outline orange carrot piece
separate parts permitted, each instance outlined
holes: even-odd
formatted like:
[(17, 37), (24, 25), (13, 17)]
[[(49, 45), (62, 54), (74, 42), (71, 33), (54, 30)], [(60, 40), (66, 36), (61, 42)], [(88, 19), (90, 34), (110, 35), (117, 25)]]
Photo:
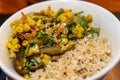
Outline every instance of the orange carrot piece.
[(29, 34), (22, 34), (22, 36), (26, 39), (30, 39), (34, 38), (37, 34), (36, 30), (32, 29), (31, 28), (31, 33)]
[(63, 31), (65, 26), (66, 26), (66, 23), (62, 23), (61, 25), (57, 30), (55, 34), (55, 36), (59, 36), (62, 31)]
[(27, 19), (26, 15), (22, 12), (21, 11), (22, 17), (23, 24), (24, 23), (28, 22), (25, 20)]

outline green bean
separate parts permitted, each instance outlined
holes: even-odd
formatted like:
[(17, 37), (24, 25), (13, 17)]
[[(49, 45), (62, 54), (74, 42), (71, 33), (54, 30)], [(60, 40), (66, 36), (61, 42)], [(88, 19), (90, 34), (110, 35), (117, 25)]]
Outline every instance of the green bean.
[(40, 49), (41, 53), (45, 53), (50, 55), (54, 55), (61, 54), (62, 53), (60, 47), (54, 46), (50, 46), (52, 47), (48, 47)]

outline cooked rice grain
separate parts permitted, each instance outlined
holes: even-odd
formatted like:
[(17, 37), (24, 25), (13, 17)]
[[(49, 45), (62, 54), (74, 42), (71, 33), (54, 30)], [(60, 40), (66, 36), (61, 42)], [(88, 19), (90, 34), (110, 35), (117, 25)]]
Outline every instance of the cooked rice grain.
[(51, 62), (51, 60), (45, 68), (45, 70), (40, 69), (35, 72), (31, 74), (31, 80), (83, 80), (89, 77), (90, 77), (98, 72), (102, 69), (110, 62), (111, 48), (112, 47), (108, 46), (107, 42), (104, 42), (103, 39), (101, 39), (97, 37), (91, 38), (93, 37), (86, 37), (80, 40), (77, 40), (76, 45), (74, 49), (66, 52), (65, 54), (61, 55), (59, 60), (56, 62)]

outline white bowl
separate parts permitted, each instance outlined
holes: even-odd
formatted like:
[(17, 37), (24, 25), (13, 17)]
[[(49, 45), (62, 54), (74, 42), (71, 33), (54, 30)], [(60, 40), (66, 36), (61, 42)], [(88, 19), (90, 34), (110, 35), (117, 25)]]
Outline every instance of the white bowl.
[(80, 1), (45, 1), (47, 2), (42, 2), (32, 5), (21, 10), (14, 14), (8, 19), (5, 22), (1, 27), (0, 30), (0, 66), (3, 71), (12, 78), (16, 80), (24, 80), (24, 78), (17, 73), (14, 68), (10, 59), (9, 58), (9, 52), (7, 48), (6, 47), (6, 43), (11, 32), (11, 28), (10, 28), (9, 24), (13, 21), (20, 18), (21, 16), (20, 12), (24, 12), (25, 14), (36, 11), (41, 11), (39, 10), (44, 9), (49, 5), (50, 5), (54, 11), (55, 11), (60, 8), (69, 8), (73, 10), (73, 12), (85, 11), (84, 12), (84, 14), (88, 14), (89, 13), (93, 15), (93, 24), (96, 26), (101, 28), (100, 36), (101, 35), (106, 35), (108, 39), (110, 44), (112, 47), (112, 59), (110, 63), (102, 70), (98, 73), (89, 78), (88, 80), (94, 80), (99, 79), (103, 76), (110, 70), (119, 62), (120, 56), (120, 21), (111, 13), (107, 10), (99, 6), (88, 2)]

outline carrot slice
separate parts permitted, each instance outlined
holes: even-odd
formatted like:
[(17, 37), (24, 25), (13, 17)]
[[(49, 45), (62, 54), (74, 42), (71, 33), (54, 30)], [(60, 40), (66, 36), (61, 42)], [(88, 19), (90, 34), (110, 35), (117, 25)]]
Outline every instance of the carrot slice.
[(61, 25), (57, 30), (55, 34), (55, 36), (59, 36), (62, 31), (63, 31), (65, 26), (66, 26), (66, 23), (62, 23)]
[(30, 39), (34, 38), (37, 34), (36, 30), (32, 29), (31, 28), (31, 33), (27, 34), (22, 34), (22, 36), (26, 39)]
[(23, 24), (24, 23), (28, 22), (25, 20), (27, 19), (26, 15), (22, 12), (21, 11), (22, 17)]

